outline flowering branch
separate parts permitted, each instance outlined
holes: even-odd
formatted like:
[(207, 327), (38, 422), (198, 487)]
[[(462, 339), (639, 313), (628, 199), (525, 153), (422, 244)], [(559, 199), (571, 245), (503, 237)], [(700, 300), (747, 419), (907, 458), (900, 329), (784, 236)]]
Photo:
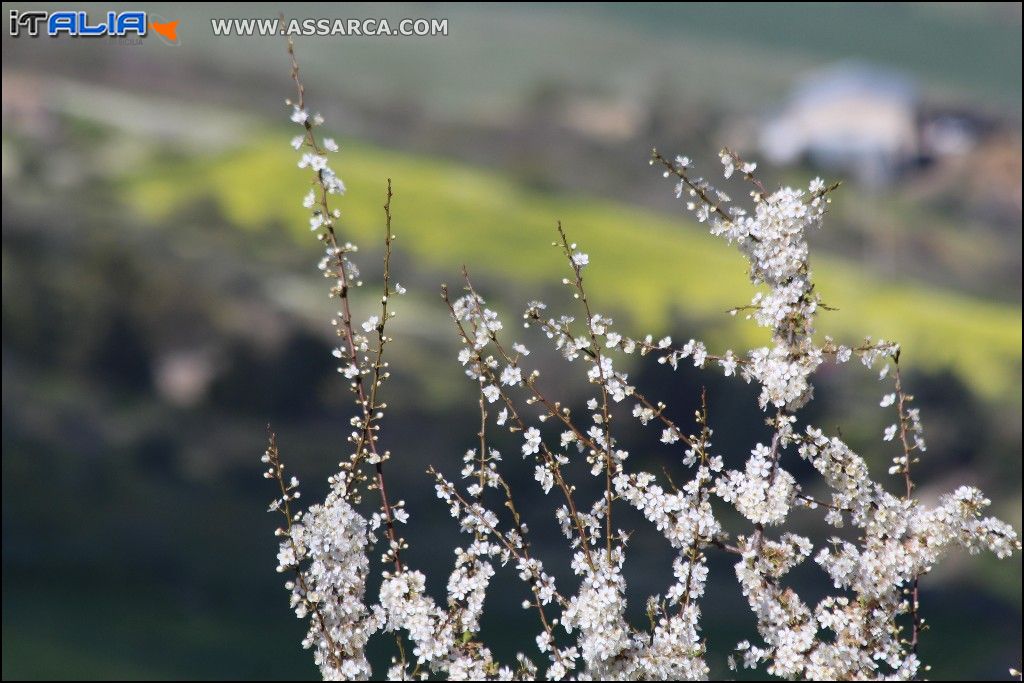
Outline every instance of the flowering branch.
[[(741, 205), (694, 171), (692, 160), (651, 155), (697, 220), (743, 255), (755, 293), (749, 303), (733, 308), (770, 333), (767, 346), (711, 354), (699, 339), (676, 347), (670, 338), (624, 336), (586, 294), (584, 271), (591, 261), (558, 223), (556, 246), (567, 259), (572, 276), (563, 279), (586, 319), (549, 315), (544, 302), (529, 302), (523, 317), (570, 364), (582, 359), (587, 383), (596, 386), (584, 419), (539, 387), (540, 370), (526, 368), (530, 350), (522, 343), (502, 338), (503, 323), (463, 272), (465, 294), (455, 297), (441, 287), (460, 345), (458, 360), (479, 391), (477, 445), (462, 456), (464, 491), (431, 465), (436, 493), (471, 540), (457, 549), (443, 605), (426, 593), (426, 576), (403, 564), (397, 525), (409, 519), (403, 502), (391, 503), (382, 465), (391, 455), (377, 445), (386, 406), (378, 392), (391, 373), (384, 357), (392, 296), (405, 291), (391, 283), (392, 191), (389, 179), (386, 192), (383, 285), (379, 313), (354, 324), (348, 290), (361, 285), (351, 243), (339, 243), (335, 229), (341, 213), (329, 203), (345, 190), (326, 157), (338, 145), (313, 133), (323, 120), (308, 113), (293, 47), (288, 43), (298, 101), (290, 103), (292, 120), (304, 128), (292, 145), (303, 153), (298, 167), (311, 169), (310, 226), (326, 248), (321, 267), (342, 307), (334, 322), (342, 344), (334, 351), (356, 400), (350, 455), (330, 479), (331, 489), (323, 503), (293, 514), (290, 506), (299, 496), (297, 480), (287, 481), (273, 434), (263, 459), (280, 492), (270, 508), (285, 515), (277, 564), (296, 576), (286, 584), (296, 615), (310, 620), (305, 642), (325, 678), (370, 678), (365, 646), (377, 634), (392, 634), (398, 645), (387, 678), (502, 679), (701, 680), (709, 675), (700, 604), (709, 576), (707, 553), (721, 551), (736, 557), (735, 576), (756, 621), (758, 639), (739, 643), (729, 663), (790, 679), (913, 679), (929, 669), (919, 661), (918, 644), (926, 625), (920, 615), (919, 581), (954, 546), (1006, 557), (1021, 547), (1015, 529), (981, 513), (991, 503), (974, 487), (961, 486), (930, 507), (915, 499), (911, 468), (926, 448), (920, 416), (902, 382), (899, 344), (867, 338), (856, 346), (814, 337), (817, 316), (824, 306), (813, 282), (807, 234), (820, 226), (836, 185), (815, 178), (806, 189), (769, 189), (755, 173), (756, 166), (727, 148), (719, 154), (725, 180), (737, 173), (751, 187), (749, 204)], [(652, 355), (673, 371), (686, 359), (702, 370), (709, 365), (759, 388), (758, 403), (773, 434), (768, 444), (756, 443), (747, 454), (719, 454), (713, 449), (707, 394), (703, 390), (692, 435), (668, 416), (665, 403), (647, 398), (618, 365), (621, 357)], [(898, 420), (883, 432), (883, 441), (900, 440), (890, 473), (901, 477), (903, 493), (896, 496), (871, 477), (865, 459), (842, 440), (800, 420), (814, 394), (813, 375), (823, 363), (844, 364), (855, 358), (895, 384), (880, 406), (895, 407)], [(534, 458), (534, 479), (544, 495), (557, 488), (554, 516), (568, 544), (568, 565), (577, 577), (573, 590), (560, 590), (535, 554), (497, 449), (487, 442), (491, 423), (522, 437), (521, 456)], [(519, 652), (514, 665), (497, 662), (480, 633), (486, 594), (497, 571), (510, 563), (531, 592), (523, 608), (536, 610), (540, 626), (534, 642), (548, 667), (542, 673), (531, 656)], [(673, 548), (672, 581), (663, 593), (646, 597), (648, 625), (636, 627), (625, 616), (629, 594), (623, 572), (629, 535), (612, 525), (615, 504), (633, 507)], [(677, 485), (664, 465), (665, 487), (655, 474), (627, 466), (629, 452), (612, 432), (618, 404), (628, 401), (639, 424), (660, 426), (662, 443), (680, 444), (689, 479)], [(823, 511), (827, 525), (855, 527), (856, 541), (832, 538), (819, 543), (785, 529), (793, 507)], [(810, 559), (828, 575), (837, 591), (811, 605), (785, 583), (789, 571)], [(591, 506), (581, 506), (567, 464), (585, 461), (603, 489)], [(828, 499), (806, 495), (789, 469), (795, 456), (811, 464), (830, 491)], [(381, 585), (376, 601), (366, 598), (370, 547), (382, 529), (387, 548), (380, 558)], [(747, 531), (731, 538), (718, 518), (724, 504), (747, 520)], [(359, 509), (361, 485), (379, 492), (379, 506), (367, 518)], [(541, 409), (535, 425), (526, 414), (533, 405)], [(557, 439), (543, 433), (549, 423), (561, 431)], [(508, 513), (487, 507), (494, 495)]]

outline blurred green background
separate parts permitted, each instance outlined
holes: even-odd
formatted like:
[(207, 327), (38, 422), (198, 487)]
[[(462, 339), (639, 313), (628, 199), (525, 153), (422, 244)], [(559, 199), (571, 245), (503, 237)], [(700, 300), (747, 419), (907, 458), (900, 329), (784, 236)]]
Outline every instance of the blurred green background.
[[(750, 299), (740, 257), (688, 220), (666, 181), (645, 163), (650, 147), (688, 154), (712, 174), (724, 143), (760, 160), (767, 181), (803, 183), (815, 174), (845, 181), (823, 230), (811, 237), (819, 291), (835, 311), (822, 314), (819, 329), (849, 343), (869, 335), (902, 341), (910, 388), (919, 398), (930, 447), (918, 472), (926, 501), (964, 481), (982, 486), (1002, 518), (1021, 525), (1021, 11), (1019, 3), (910, 4), (512, 5), (291, 5), (284, 8), (294, 17), (448, 17), (449, 36), (422, 38), (346, 37), (296, 39), (310, 100), (343, 148), (334, 165), (350, 188), (342, 204), (345, 235), (358, 242), (365, 281), (378, 277), (384, 179), (393, 178), (396, 244), (393, 272), (410, 293), (398, 303), (385, 443), (395, 454), (390, 477), (411, 510), (409, 562), (432, 575), (431, 591), (442, 594), (457, 530), (434, 498), (423, 469), (432, 462), (452, 475), (475, 438), (475, 393), (454, 358), (458, 346), (437, 290), (466, 264), (511, 331), (525, 302), (536, 297), (568, 312), (560, 255), (549, 246), (557, 219), (592, 257), (588, 274), (594, 305), (630, 332), (704, 338), (717, 347), (746, 348), (762, 338), (723, 311)], [(95, 39), (3, 37), (3, 677), (308, 678), (316, 674), (274, 568), (274, 518), (264, 512), (272, 492), (259, 474), (266, 424), (274, 425), (287, 461), (313, 501), (345, 449), (350, 400), (332, 362), (331, 310), (300, 201), (305, 175), (295, 167), (283, 100), (292, 92), (281, 38), (213, 38), (210, 17), (274, 17), (279, 5), (130, 5), (179, 22), (179, 47), (149, 37), (136, 46)], [(923, 581), (923, 613), (931, 625), (921, 650), (934, 678), (1003, 677), (1021, 658), (1021, 560), (953, 556)], [(635, 362), (629, 371), (685, 420), (706, 383), (719, 452), (737, 463), (761, 435), (751, 387), (688, 371)], [(877, 406), (882, 386), (854, 366), (820, 374), (808, 421), (839, 427), (882, 476), (894, 452), (878, 438), (892, 417)], [(754, 627), (727, 562), (716, 561), (705, 608), (713, 671), (722, 676), (728, 649)], [(532, 650), (533, 617), (519, 609), (521, 583), (500, 572), (483, 629), (499, 655)], [(627, 577), (640, 595), (664, 591), (671, 573), (668, 547), (642, 532), (627, 565)], [(552, 516), (532, 502), (536, 488), (527, 471), (516, 479), (548, 567), (570, 581)], [(538, 366), (571, 406), (587, 399), (586, 384), (527, 332)], [(625, 427), (638, 467), (680, 466), (654, 437)], [(807, 110), (840, 147), (772, 136)], [(793, 575), (794, 586), (811, 598), (829, 588), (814, 569)], [(795, 519), (806, 534), (823, 531), (810, 514)], [(375, 289), (355, 301), (369, 316)], [(820, 484), (796, 468), (812, 491)]]

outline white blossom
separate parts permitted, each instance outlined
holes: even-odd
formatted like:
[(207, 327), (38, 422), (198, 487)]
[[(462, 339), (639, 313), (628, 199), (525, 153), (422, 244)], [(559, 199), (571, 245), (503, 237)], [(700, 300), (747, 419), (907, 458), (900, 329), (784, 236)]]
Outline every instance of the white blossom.
[[(1014, 528), (983, 513), (992, 503), (975, 487), (962, 486), (927, 503), (911, 495), (910, 467), (926, 449), (920, 414), (901, 385), (898, 344), (881, 340), (850, 346), (815, 338), (815, 322), (822, 303), (811, 274), (807, 233), (820, 226), (831, 188), (817, 178), (805, 189), (764, 190), (751, 163), (724, 149), (720, 156), (724, 177), (754, 184), (751, 207), (743, 208), (694, 172), (690, 158), (660, 159), (689, 212), (743, 255), (755, 293), (743, 311), (764, 333), (765, 344), (747, 351), (719, 353), (695, 338), (675, 347), (670, 336), (627, 337), (615, 330), (612, 318), (593, 312), (579, 273), (591, 260), (559, 231), (572, 276), (562, 281), (586, 306), (574, 315), (547, 316), (545, 303), (531, 301), (522, 317), (567, 361), (580, 367), (589, 394), (581, 417), (577, 398), (564, 404), (543, 394), (525, 344), (504, 342), (502, 321), (466, 279), (466, 293), (448, 301), (462, 343), (457, 361), (481, 393), (479, 442), (461, 455), (459, 487), (432, 467), (435, 493), (467, 540), (455, 553), (442, 598), (434, 599), (425, 574), (405, 565), (407, 543), (396, 531), (410, 520), (404, 501), (385, 496), (383, 467), (391, 458), (379, 434), (385, 404), (375, 396), (389, 366), (373, 353), (391, 314), (386, 286), (380, 313), (357, 325), (346, 307), (334, 322), (343, 342), (332, 352), (358, 401), (349, 436), (353, 451), (331, 478), (325, 501), (298, 512), (299, 481), (285, 476), (273, 441), (262, 459), (279, 490), (268, 510), (285, 516), (276, 556), (295, 614), (308, 621), (304, 642), (325, 679), (372, 679), (366, 644), (380, 632), (410, 643), (385, 671), (389, 679), (496, 680), (704, 680), (709, 675), (701, 617), (713, 552), (733, 556), (735, 578), (754, 618), (757, 637), (738, 642), (729, 664), (784, 678), (822, 680), (911, 680), (928, 671), (906, 639), (908, 627), (919, 633), (916, 584), (954, 547), (1008, 557), (1021, 546)], [(743, 454), (714, 452), (707, 405), (703, 400), (692, 428), (630, 382), (620, 355), (637, 352), (675, 370), (684, 359), (754, 384), (772, 436)], [(896, 411), (898, 421), (882, 431), (886, 449), (898, 451), (889, 472), (906, 478), (898, 496), (872, 478), (865, 459), (838, 437), (800, 422), (800, 410), (814, 398), (813, 375), (823, 363), (847, 363), (853, 356), (895, 386), (878, 404)], [(356, 247), (334, 241), (340, 215), (327, 199), (345, 188), (319, 150), (339, 151), (333, 138), (315, 139), (322, 117), (294, 105), (289, 117), (306, 132), (291, 141), (315, 184), (303, 200), (312, 230), (326, 242), (320, 268), (334, 282), (333, 296), (358, 283), (358, 270), (348, 257)], [(554, 522), (568, 545), (567, 564), (577, 579), (563, 591), (531, 549), (530, 528), (518, 510), (510, 482), (501, 472), (502, 455), (487, 442), (494, 427), (522, 437), (521, 453), (533, 457), (533, 476), (543, 492), (555, 497)], [(502, 664), (480, 636), (488, 588), (502, 570), (522, 581), (522, 607), (538, 611), (537, 630), (523, 638), (544, 660), (543, 671), (526, 653)], [(614, 528), (641, 521), (663, 537), (674, 554), (669, 583), (659, 595), (629, 593), (623, 572), (632, 531)], [(657, 473), (636, 469), (618, 428), (624, 411), (682, 452)], [(809, 603), (785, 583), (788, 573), (803, 563), (826, 576), (835, 589)], [(804, 525), (789, 515), (794, 508), (823, 515), (827, 524), (849, 531), (817, 543), (791, 530)], [(592, 501), (579, 500), (592, 489), (573, 482), (575, 468), (591, 471), (600, 490)], [(547, 448), (534, 420), (558, 425), (559, 449)], [(726, 531), (717, 515), (724, 505), (735, 509), (736, 536)], [(372, 554), (380, 559), (376, 599), (367, 599)], [(646, 604), (648, 623), (631, 623), (627, 604)], [(358, 509), (372, 493), (381, 503), (365, 517)], [(626, 505), (635, 511), (632, 519), (617, 512)], [(525, 394), (525, 411), (515, 399)]]
[(534, 427), (529, 427), (525, 434), (525, 442), (522, 448), (524, 456), (538, 453), (541, 445), (541, 438), (539, 430)]

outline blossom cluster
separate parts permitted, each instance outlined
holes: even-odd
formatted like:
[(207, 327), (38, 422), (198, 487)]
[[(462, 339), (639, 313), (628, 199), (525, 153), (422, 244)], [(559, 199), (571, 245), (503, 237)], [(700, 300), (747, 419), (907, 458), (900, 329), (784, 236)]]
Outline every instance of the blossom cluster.
[[(528, 303), (522, 324), (580, 371), (590, 391), (581, 415), (544, 393), (525, 340), (511, 339), (501, 318), (465, 275), (463, 294), (442, 290), (460, 345), (458, 362), (479, 391), (480, 440), (462, 456), (461, 482), (431, 467), (434, 490), (467, 540), (454, 554), (443, 602), (429, 595), (426, 575), (402, 562), (407, 543), (396, 530), (409, 518), (403, 501), (389, 499), (384, 471), (391, 455), (378, 442), (385, 407), (378, 391), (390, 375), (384, 357), (390, 298), (403, 290), (390, 282), (390, 184), (385, 207), (384, 287), (379, 311), (363, 320), (354, 319), (347, 295), (360, 284), (351, 244), (339, 242), (334, 229), (341, 215), (332, 203), (345, 189), (328, 161), (339, 145), (315, 134), (323, 119), (305, 108), (301, 81), (292, 58), (299, 101), (290, 103), (290, 119), (303, 129), (292, 144), (301, 154), (298, 166), (311, 174), (311, 189), (302, 202), (326, 251), (320, 266), (342, 308), (333, 322), (340, 341), (334, 353), (356, 399), (348, 458), (341, 462), (324, 503), (293, 512), (299, 482), (286, 478), (274, 438), (263, 459), (281, 492), (270, 507), (284, 516), (278, 559), (297, 616), (309, 622), (306, 645), (326, 679), (372, 678), (366, 647), (371, 638), (386, 634), (395, 640), (395, 655), (385, 674), (390, 679), (509, 680), (558, 679), (602, 680), (707, 679), (709, 672), (701, 619), (711, 553), (735, 557), (735, 577), (756, 621), (756, 636), (737, 645), (732, 667), (759, 668), (778, 677), (816, 679), (913, 679), (925, 670), (916, 650), (922, 624), (917, 586), (944, 553), (955, 547), (1006, 557), (1021, 547), (1013, 527), (983, 513), (990, 503), (979, 490), (963, 485), (931, 507), (914, 497), (911, 469), (925, 449), (921, 416), (902, 386), (899, 345), (884, 340), (845, 345), (815, 337), (815, 319), (823, 307), (809, 267), (808, 231), (819, 228), (834, 187), (816, 179), (805, 189), (767, 190), (755, 175), (756, 167), (727, 149), (721, 153), (725, 179), (738, 174), (752, 186), (750, 205), (742, 206), (694, 172), (691, 159), (652, 157), (676, 183), (676, 193), (711, 234), (734, 244), (747, 263), (755, 295), (737, 310), (770, 332), (771, 344), (743, 352), (729, 349), (715, 354), (701, 340), (625, 336), (588, 298), (584, 274), (591, 260), (559, 225), (556, 245), (565, 258), (575, 313), (553, 315), (542, 301)], [(666, 404), (646, 396), (629, 377), (630, 358), (649, 355), (673, 370), (683, 361), (756, 385), (772, 438), (743, 454), (715, 452), (705, 400), (688, 428), (670, 419)], [(891, 468), (899, 493), (872, 478), (865, 460), (841, 439), (799, 419), (800, 410), (813, 398), (812, 376), (823, 363), (844, 364), (856, 357), (892, 385), (880, 407), (895, 410), (895, 422), (882, 435), (881, 447), (900, 446)], [(487, 439), (491, 428), (513, 433), (541, 494), (556, 497), (551, 511), (567, 542), (572, 585), (561, 587), (535, 553), (498, 451)], [(628, 586), (623, 572), (630, 533), (616, 527), (616, 511), (624, 505), (638, 512), (673, 549), (672, 580), (662, 594), (646, 597), (649, 624), (640, 627), (627, 619)], [(523, 607), (537, 614), (537, 632), (514, 661), (499, 662), (482, 638), (481, 621), (491, 582), (508, 570), (522, 582)], [(619, 420), (634, 420), (675, 450), (683, 482), (630, 466), (630, 452), (617, 436)], [(855, 528), (858, 534), (816, 543), (784, 527), (795, 507), (822, 511), (828, 525)], [(819, 565), (837, 591), (811, 604), (784, 583), (789, 570), (807, 561)], [(827, 501), (808, 496), (789, 469), (799, 458), (811, 464), (829, 490)], [(601, 493), (587, 502), (567, 471), (572, 462), (585, 462)], [(735, 509), (746, 528), (728, 532), (723, 509)], [(377, 598), (368, 597), (369, 578), (378, 570)]]

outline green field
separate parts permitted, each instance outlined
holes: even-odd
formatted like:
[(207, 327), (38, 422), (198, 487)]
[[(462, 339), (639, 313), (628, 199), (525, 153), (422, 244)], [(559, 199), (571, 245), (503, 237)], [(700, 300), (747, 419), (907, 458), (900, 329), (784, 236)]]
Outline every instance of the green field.
[[(761, 332), (745, 321), (727, 316), (724, 310), (748, 302), (751, 292), (739, 254), (684, 217), (682, 205), (678, 219), (595, 198), (542, 194), (515, 183), (497, 173), (460, 164), (405, 154), (353, 142), (344, 145), (336, 166), (350, 189), (342, 204), (345, 235), (371, 249), (379, 236), (385, 178), (394, 181), (397, 248), (415, 263), (454, 280), (463, 263), (475, 272), (521, 283), (555, 284), (563, 275), (560, 253), (550, 247), (557, 219), (592, 257), (587, 280), (597, 307), (627, 318), (632, 332), (663, 333), (680, 317), (700, 324), (694, 331), (717, 346), (744, 347), (764, 341)], [(1017, 306), (987, 302), (909, 281), (882, 281), (850, 263), (832, 258), (814, 258), (815, 276), (825, 301), (839, 310), (823, 313), (818, 329), (848, 343), (860, 341), (864, 335), (901, 341), (906, 350), (904, 361), (911, 366), (933, 370), (952, 368), (979, 393), (991, 399), (1020, 403), (1021, 313)], [(156, 164), (128, 178), (130, 203), (150, 221), (162, 220), (196, 201), (213, 201), (223, 216), (239, 228), (256, 231), (289, 226), (300, 244), (312, 243), (300, 203), (305, 181), (283, 132), (246, 147), (203, 158)], [(672, 187), (655, 172), (637, 165), (668, 192)], [(505, 306), (518, 306), (524, 302), (506, 301)]]

